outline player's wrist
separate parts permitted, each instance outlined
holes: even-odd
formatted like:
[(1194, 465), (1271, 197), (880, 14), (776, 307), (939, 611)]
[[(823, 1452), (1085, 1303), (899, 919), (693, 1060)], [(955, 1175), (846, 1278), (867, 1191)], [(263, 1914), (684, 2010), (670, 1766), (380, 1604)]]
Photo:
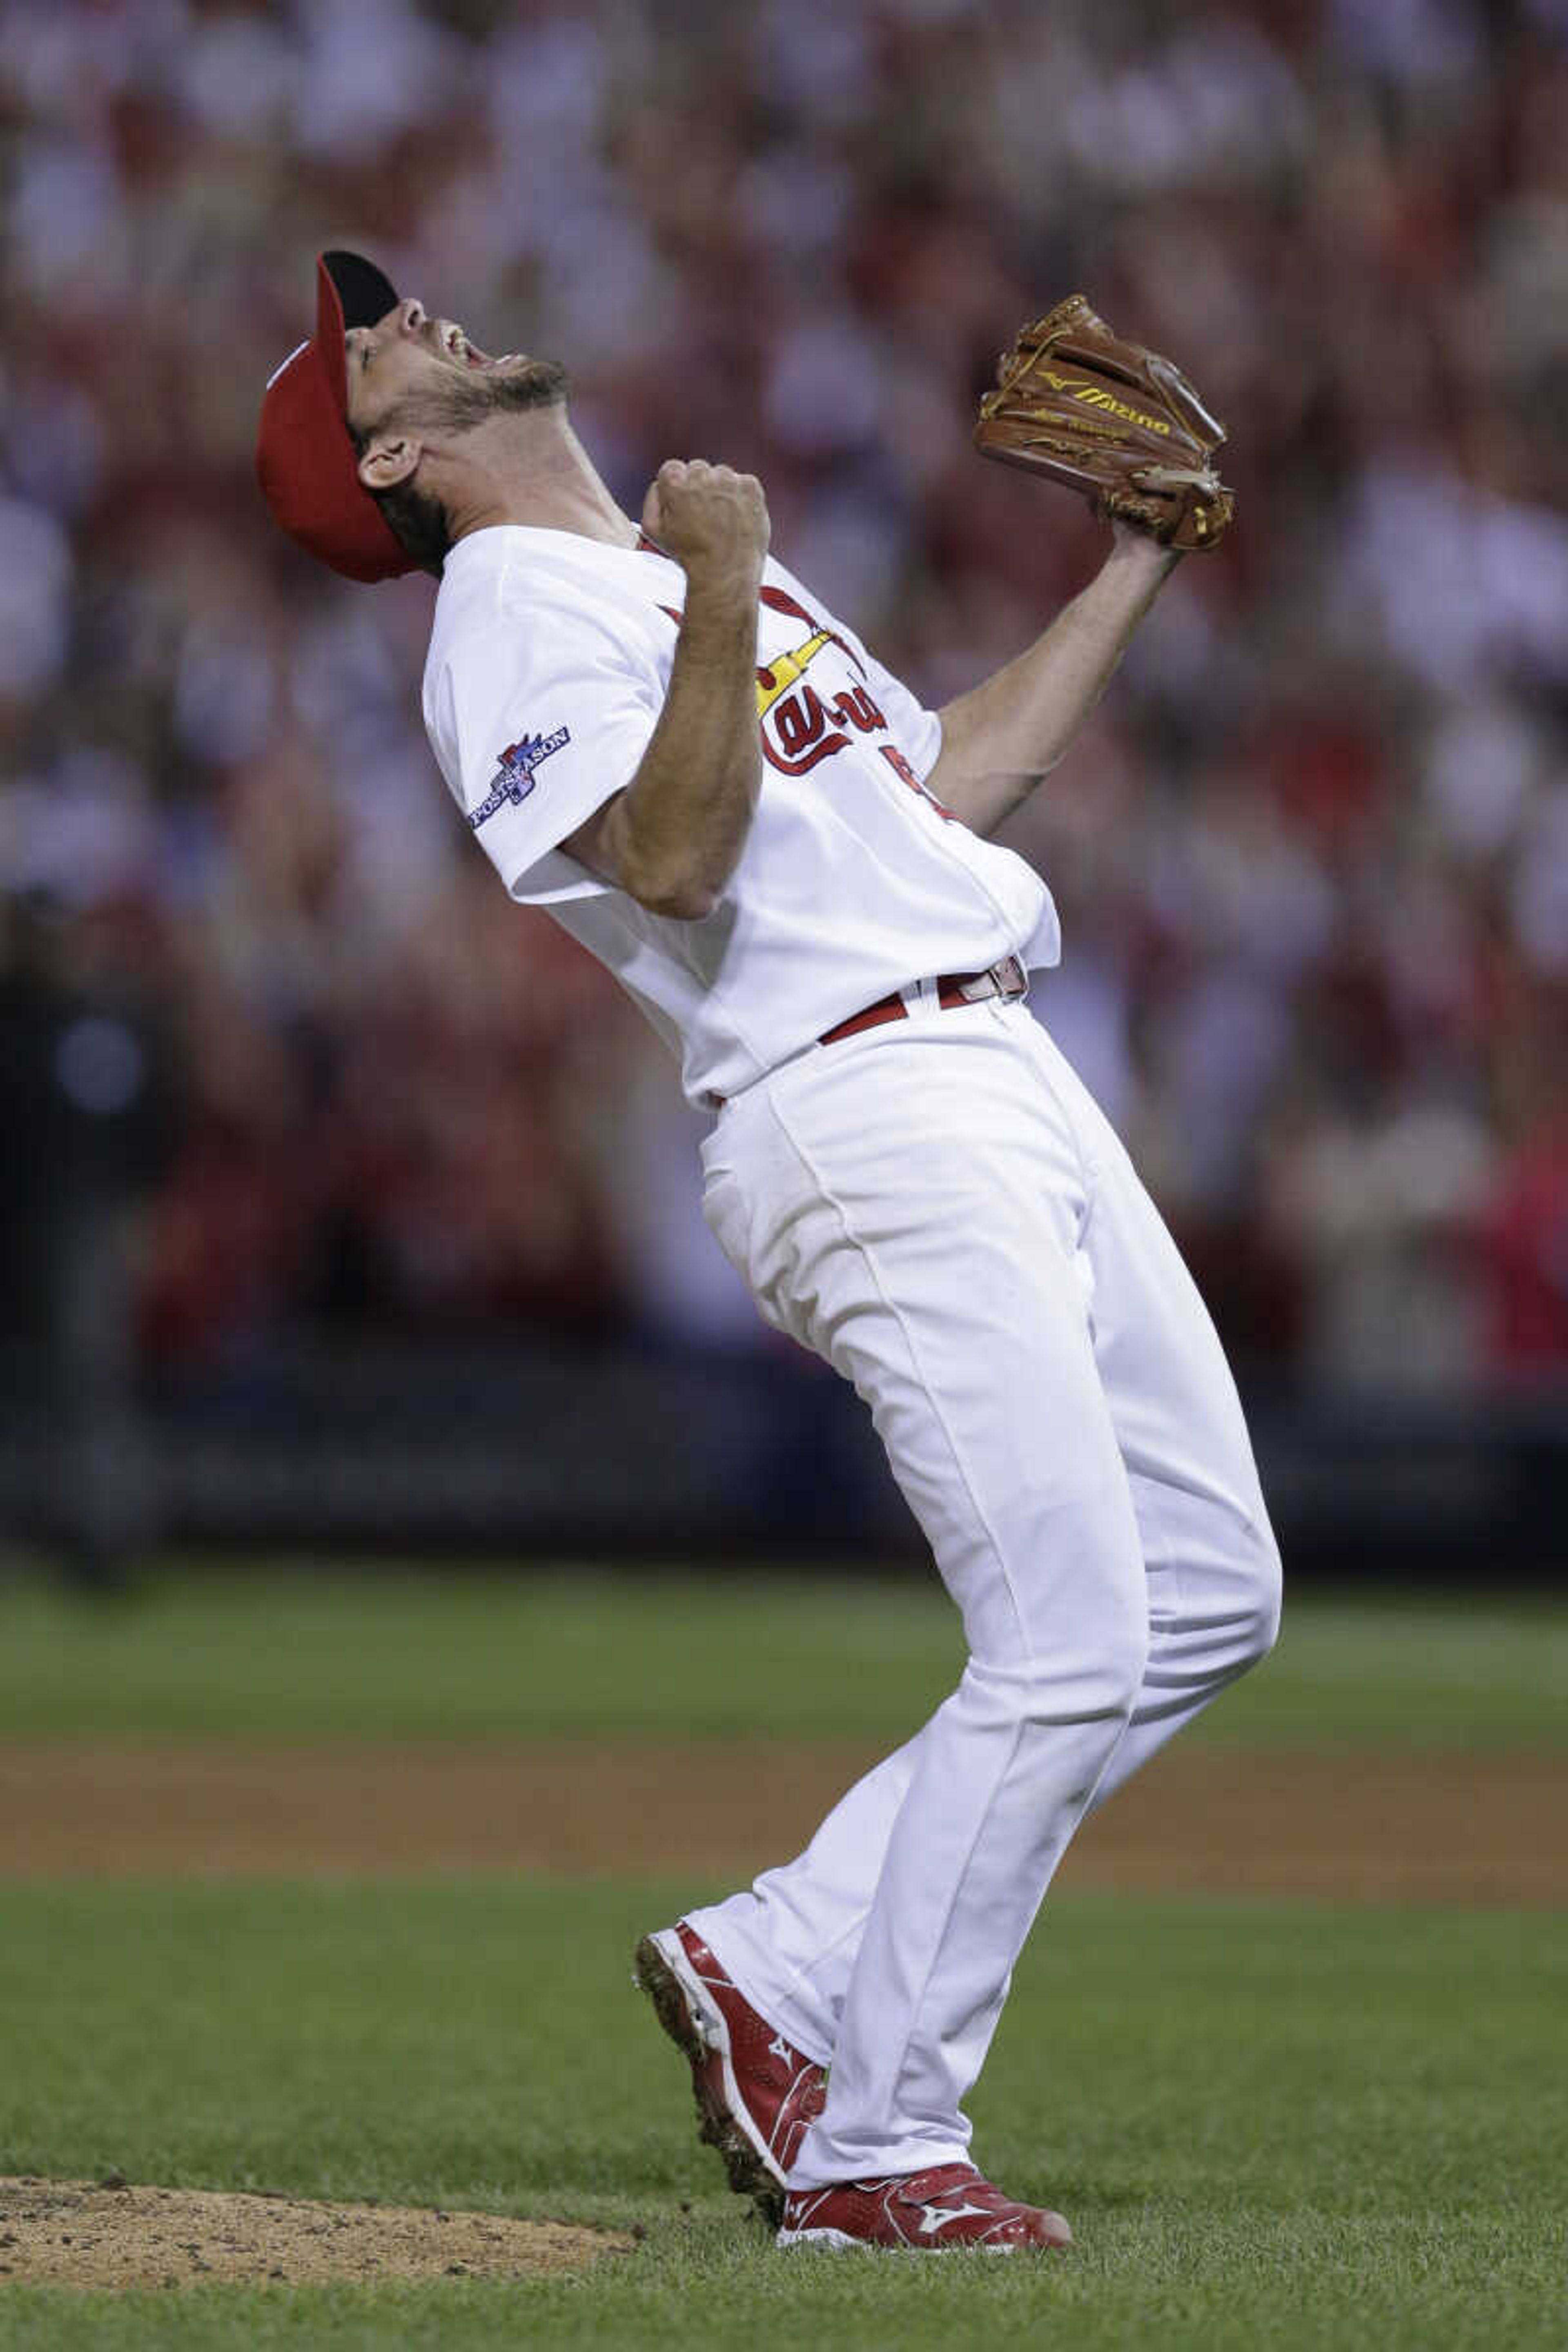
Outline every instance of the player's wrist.
[(694, 562), (686, 565), (687, 582), (685, 612), (688, 624), (692, 620), (722, 624), (743, 618), (754, 628), (763, 570), (761, 558), (728, 558), (719, 561)]
[(1107, 561), (1121, 569), (1139, 572), (1156, 583), (1167, 577), (1182, 559), (1184, 551), (1163, 544), (1150, 532), (1126, 521), (1116, 520), (1111, 522), (1112, 546)]

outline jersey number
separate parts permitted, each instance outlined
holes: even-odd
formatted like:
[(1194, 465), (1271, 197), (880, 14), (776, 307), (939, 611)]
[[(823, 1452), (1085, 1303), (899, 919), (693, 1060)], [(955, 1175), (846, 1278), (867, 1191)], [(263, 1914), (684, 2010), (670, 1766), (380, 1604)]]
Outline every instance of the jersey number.
[(903, 752), (890, 743), (879, 747), (882, 757), (907, 785), (923, 798), (945, 822), (958, 822), (957, 814), (943, 803), (917, 776)]

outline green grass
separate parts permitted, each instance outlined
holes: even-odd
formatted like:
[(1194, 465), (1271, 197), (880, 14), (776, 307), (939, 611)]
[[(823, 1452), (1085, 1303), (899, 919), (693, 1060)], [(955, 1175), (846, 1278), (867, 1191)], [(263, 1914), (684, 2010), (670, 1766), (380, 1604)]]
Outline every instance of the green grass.
[[(0, 1885), (0, 2170), (92, 2177), (117, 2164), (134, 2179), (554, 2215), (643, 2228), (637, 2252), (570, 2279), (368, 2288), (221, 2288), (106, 2298), (0, 2284), (0, 2352), (226, 2352), (226, 2347), (650, 2347), (650, 2352), (951, 2352), (998, 2343), (1058, 2344), (1076, 2352), (1530, 2352), (1568, 2341), (1562, 2185), (1568, 2175), (1568, 1973), (1560, 1923), (1548, 1914), (1114, 1898), (1062, 1892), (1028, 1948), (974, 2108), (977, 2152), (1010, 2187), (1061, 2203), (1079, 2237), (1062, 2263), (780, 2258), (719, 2185), (715, 2160), (696, 2144), (681, 2067), (626, 1984), (631, 1941), (703, 1889), (509, 1878), (402, 1883)], [(0, 1738), (493, 1742), (898, 1738), (943, 1693), (960, 1663), (955, 1619), (934, 1585), (744, 1580), (219, 1575), (171, 1570), (128, 1604), (93, 1610), (29, 1582), (0, 1588)], [(1276, 1658), (1188, 1735), (1223, 1746), (1556, 1752), (1568, 1748), (1568, 1611), (1550, 1603), (1376, 1605), (1300, 1599)]]
[[(962, 1660), (956, 1616), (933, 1579), (867, 1585), (849, 1577), (669, 1579), (561, 1570), (534, 1577), (271, 1575), (170, 1572), (132, 1601), (94, 1609), (30, 1581), (0, 1586), (0, 1738), (400, 1740), (460, 1744), (561, 1738), (623, 1744), (655, 1738), (895, 1741), (920, 1721), (955, 1679)], [(1227, 1748), (1327, 1746), (1485, 1750), (1568, 1750), (1568, 1609), (1550, 1602), (1364, 1604), (1296, 1598), (1275, 1658), (1205, 1717), (1188, 1738)]]
[(637, 2252), (572, 2280), (367, 2289), (222, 2289), (83, 2299), (44, 2289), (0, 2289), (0, 2347), (854, 2347), (1058, 2342), (1079, 2352), (1376, 2347), (1379, 2352), (1514, 2352), (1563, 2342), (1563, 2181), (1568, 2166), (1568, 1977), (1559, 1924), (1545, 1916), (1063, 1896), (1025, 1955), (992, 2063), (973, 2101), (977, 2151), (1009, 2186), (1058, 2201), (1076, 2222), (1078, 2248), (1061, 2263), (780, 2258), (720, 2186), (716, 2161), (696, 2144), (680, 2064), (626, 1983), (629, 1943), (696, 1890), (497, 1879), (405, 1887), (225, 1885), (28, 1886), (0, 1897), (0, 2170), (89, 2176), (118, 2164), (134, 2179), (530, 2212), (644, 2227)]

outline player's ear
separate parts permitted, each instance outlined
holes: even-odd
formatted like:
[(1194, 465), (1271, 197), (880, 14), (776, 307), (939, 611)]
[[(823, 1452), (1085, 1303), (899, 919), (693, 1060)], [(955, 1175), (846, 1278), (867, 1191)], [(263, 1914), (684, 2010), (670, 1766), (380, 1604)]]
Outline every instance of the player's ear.
[(422, 444), (405, 436), (394, 435), (375, 438), (359, 458), (357, 469), (360, 481), (370, 492), (384, 492), (396, 488), (413, 474), (422, 454)]

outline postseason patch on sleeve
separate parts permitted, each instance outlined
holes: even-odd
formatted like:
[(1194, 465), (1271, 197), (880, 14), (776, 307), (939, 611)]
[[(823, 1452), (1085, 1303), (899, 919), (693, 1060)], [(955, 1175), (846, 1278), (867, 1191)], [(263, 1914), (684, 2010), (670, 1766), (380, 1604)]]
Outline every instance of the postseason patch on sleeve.
[(534, 789), (537, 766), (570, 740), (570, 730), (563, 725), (549, 734), (527, 735), (500, 751), (499, 765), (484, 799), (466, 818), (470, 828), (477, 830), (505, 805), (520, 806)]

